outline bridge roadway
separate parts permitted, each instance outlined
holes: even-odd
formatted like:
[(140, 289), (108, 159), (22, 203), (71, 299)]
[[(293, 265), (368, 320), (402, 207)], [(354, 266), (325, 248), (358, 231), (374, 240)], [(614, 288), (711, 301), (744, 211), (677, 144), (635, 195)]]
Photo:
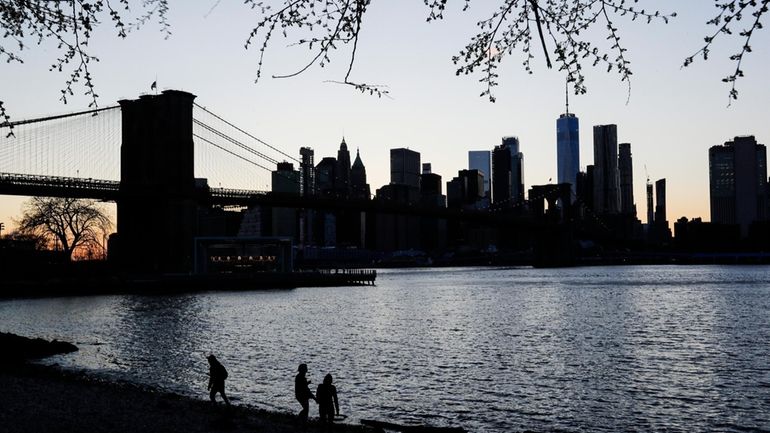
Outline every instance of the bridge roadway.
[[(525, 216), (514, 216), (506, 212), (453, 209), (432, 206), (410, 205), (395, 202), (376, 200), (346, 200), (317, 196), (302, 196), (261, 191), (221, 188), (201, 188), (196, 191), (196, 199), (200, 204), (216, 206), (239, 206), (246, 207), (256, 205), (278, 207), (335, 211), (358, 211), (374, 213), (430, 217), (498, 225), (533, 225), (533, 219)], [(83, 178), (0, 173), (0, 195), (38, 196), (84, 198), (116, 202), (121, 199), (120, 181)]]

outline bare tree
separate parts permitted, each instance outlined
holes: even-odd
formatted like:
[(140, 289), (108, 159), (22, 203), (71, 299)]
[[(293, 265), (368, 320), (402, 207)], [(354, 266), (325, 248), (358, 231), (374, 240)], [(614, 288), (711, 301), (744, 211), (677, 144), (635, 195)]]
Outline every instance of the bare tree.
[[(627, 50), (622, 43), (619, 21), (624, 20), (668, 23), (677, 13), (643, 9), (641, 0), (497, 0), (489, 18), (477, 22), (478, 32), (452, 60), (456, 66), (456, 75), (482, 74), (479, 80), (485, 88), (479, 95), (495, 102), (493, 88), (499, 84), (498, 68), (504, 58), (518, 52), (523, 58), (522, 67), (531, 74), (536, 52), (541, 52), (548, 69), (556, 63), (577, 95), (586, 92), (585, 66), (602, 67), (608, 72), (616, 71), (630, 92), (631, 62)], [(257, 79), (261, 77), (263, 59), (267, 48), (277, 30), (286, 38), (292, 30), (313, 35), (296, 40), (296, 44), (307, 46), (313, 54), (304, 67), (290, 74), (272, 76), (276, 78), (290, 77), (303, 72), (315, 64), (322, 67), (330, 62), (332, 51), (344, 45), (351, 45), (348, 70), (343, 80), (337, 82), (353, 86), (361, 91), (380, 95), (388, 93), (380, 87), (350, 80), (363, 19), (371, 0), (282, 0), (277, 8), (267, 1), (244, 0), (260, 13), (258, 23), (247, 39), (247, 49), (255, 38), (260, 37)], [(750, 41), (753, 32), (762, 28), (761, 20), (767, 13), (770, 0), (713, 0), (719, 14), (706, 24), (717, 26), (717, 31), (705, 39), (705, 46), (684, 61), (684, 66), (690, 65), (699, 53), (707, 60), (711, 43), (719, 36), (733, 34), (733, 29), (744, 16), (751, 15), (752, 21), (737, 33), (742, 46), (740, 52), (729, 57), (736, 63), (736, 71), (722, 80), (731, 84), (730, 99), (737, 99), (736, 80), (744, 75), (739, 65), (745, 54), (751, 52)], [(427, 22), (444, 19), (449, 0), (422, 0), (428, 9)], [(590, 30), (596, 28), (604, 32), (605, 38), (591, 41)], [(463, 0), (463, 12), (482, 1)]]
[[(158, 20), (165, 35), (170, 36), (170, 27), (166, 18), (168, 9), (167, 0), (144, 0), (131, 2), (138, 4), (140, 12), (127, 22), (124, 16), (130, 13), (129, 0), (25, 0), (0, 0), (0, 61), (23, 63), (22, 51), (35, 44), (54, 43), (59, 52), (58, 56), (52, 63), (49, 70), (61, 72), (68, 68), (69, 74), (61, 91), (60, 100), (66, 104), (68, 97), (74, 94), (73, 88), (78, 84), (82, 85), (84, 92), (91, 100), (89, 106), (96, 107), (98, 98), (89, 65), (100, 60), (89, 51), (89, 44), (94, 30), (105, 21), (113, 23), (118, 37), (125, 38), (130, 31), (138, 29), (154, 17)], [(10, 119), (0, 98), (0, 123), (5, 122), (10, 123)]]
[(22, 218), (17, 222), (20, 233), (38, 237), (44, 239), (49, 247), (60, 248), (70, 261), (73, 257), (94, 257), (96, 252), (106, 252), (104, 240), (112, 228), (112, 224), (101, 205), (93, 200), (66, 198), (34, 197), (25, 203)]

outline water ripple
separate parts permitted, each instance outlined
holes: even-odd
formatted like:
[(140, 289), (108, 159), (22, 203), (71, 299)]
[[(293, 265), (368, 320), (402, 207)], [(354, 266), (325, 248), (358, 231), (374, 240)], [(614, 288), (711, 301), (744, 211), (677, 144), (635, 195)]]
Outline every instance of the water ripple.
[(443, 426), (460, 425), (473, 432), (525, 431), (716, 431), (753, 432), (770, 431), (770, 273), (767, 267), (721, 266), (653, 266), (537, 270), (527, 268), (382, 270), (375, 288), (316, 288), (248, 293), (212, 293), (154, 298), (138, 296), (0, 301), (0, 331), (80, 342), (80, 352), (52, 360), (64, 365), (95, 370), (97, 374), (206, 398), (207, 353), (216, 353), (229, 370), (228, 391), (236, 402), (274, 410), (297, 412), (299, 408), (293, 397), (293, 378), (298, 362), (308, 362), (312, 389), (328, 371), (334, 375), (342, 411), (353, 420), (368, 418)]

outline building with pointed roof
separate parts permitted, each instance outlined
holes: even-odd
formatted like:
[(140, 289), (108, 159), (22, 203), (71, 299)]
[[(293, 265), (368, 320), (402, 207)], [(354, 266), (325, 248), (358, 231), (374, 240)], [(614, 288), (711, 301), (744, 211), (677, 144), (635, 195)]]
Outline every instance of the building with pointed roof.
[(351, 197), (355, 199), (370, 199), (370, 186), (367, 184), (366, 171), (365, 167), (361, 159), (359, 150), (357, 149), (356, 157), (352, 165), (350, 175), (351, 193)]

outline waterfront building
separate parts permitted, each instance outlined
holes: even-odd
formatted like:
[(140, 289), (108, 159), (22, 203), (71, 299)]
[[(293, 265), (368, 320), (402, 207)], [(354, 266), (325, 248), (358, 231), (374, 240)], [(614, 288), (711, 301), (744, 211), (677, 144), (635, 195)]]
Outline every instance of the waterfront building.
[(617, 125), (612, 124), (608, 125), (598, 125), (593, 127), (594, 152), (593, 209), (598, 215), (609, 214), (617, 214), (620, 210), (619, 174), (618, 165)]
[(620, 197), (620, 210), (622, 214), (636, 217), (636, 208), (633, 195), (633, 173), (631, 149), (630, 143), (619, 143), (619, 150), (618, 167), (619, 175)]
[(715, 223), (732, 224), (738, 224), (744, 237), (748, 234), (749, 226), (755, 221), (767, 220), (768, 214), (767, 203), (768, 199), (766, 146), (757, 143), (754, 136), (740, 136), (719, 146), (713, 146), (709, 150), (710, 203), (711, 221)]
[(579, 156), (579, 118), (568, 111), (557, 118), (557, 183), (570, 183), (573, 197), (576, 195), (576, 180), (580, 165)]
[(420, 153), (406, 148), (390, 149), (390, 162), (391, 184), (406, 185), (415, 188), (419, 188), (420, 162)]

